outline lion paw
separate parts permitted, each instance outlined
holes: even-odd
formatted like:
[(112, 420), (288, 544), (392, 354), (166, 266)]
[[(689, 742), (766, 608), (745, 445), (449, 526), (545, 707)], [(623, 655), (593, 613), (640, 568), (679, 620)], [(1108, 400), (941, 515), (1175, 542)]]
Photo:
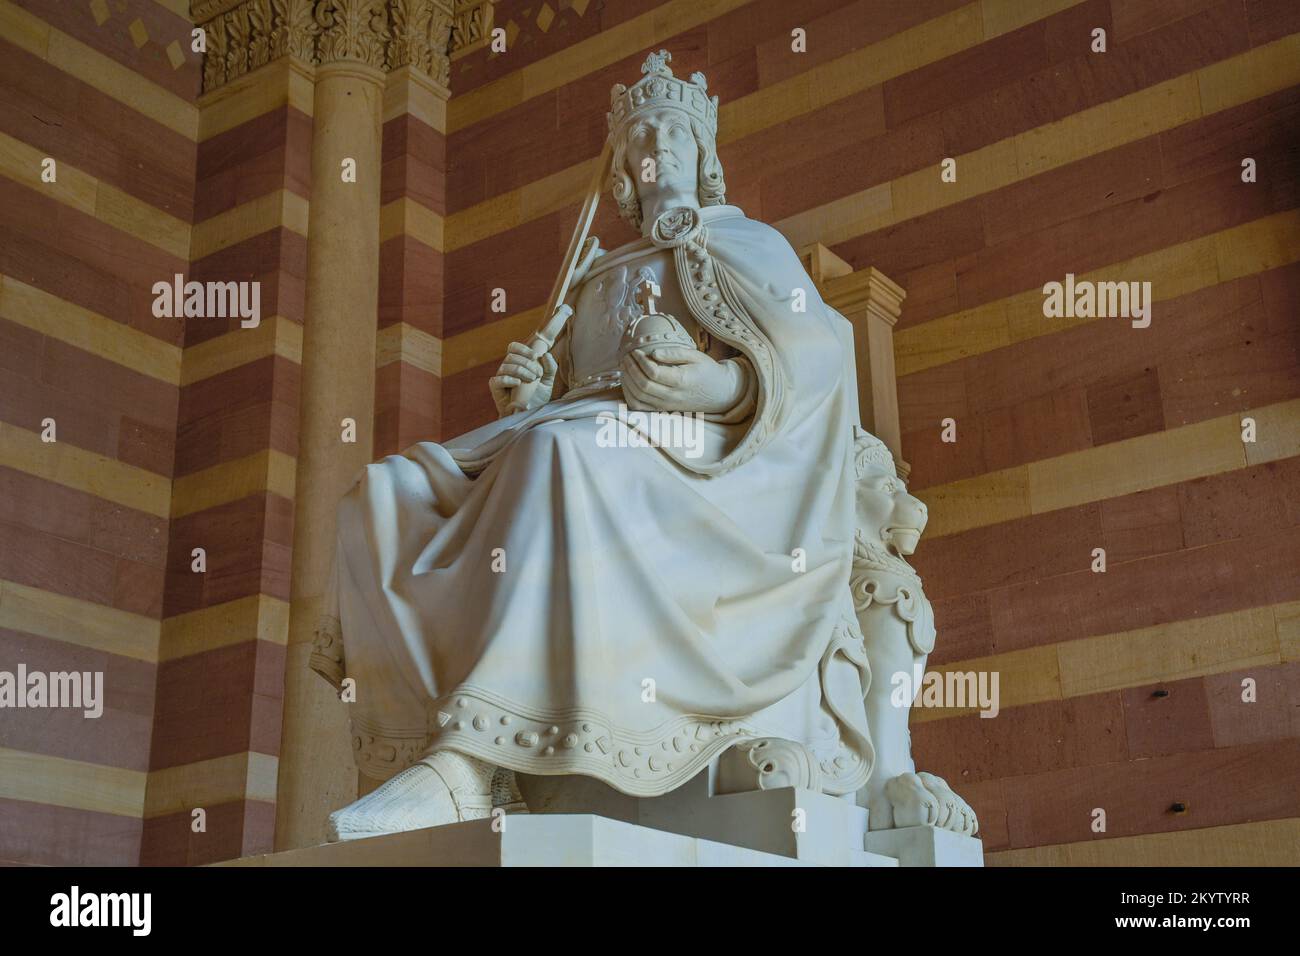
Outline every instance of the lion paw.
[[(969, 805), (949, 787), (942, 778), (925, 772), (909, 773), (893, 777), (884, 784), (883, 797), (892, 813), (893, 827), (928, 825), (952, 831), (960, 835), (973, 836), (979, 831), (976, 815)], [(871, 807), (873, 817), (887, 807)]]

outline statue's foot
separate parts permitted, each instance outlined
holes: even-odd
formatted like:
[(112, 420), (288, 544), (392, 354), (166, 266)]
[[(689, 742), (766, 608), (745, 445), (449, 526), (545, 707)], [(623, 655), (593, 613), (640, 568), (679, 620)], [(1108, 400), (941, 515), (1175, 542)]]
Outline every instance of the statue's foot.
[(365, 796), (329, 816), (327, 832), (328, 842), (338, 842), (489, 817), (494, 807), (501, 807), (508, 811), (524, 810), (524, 806), (512, 772), (452, 751), (438, 750), (425, 756)]
[(924, 825), (950, 830), (961, 835), (974, 836), (978, 831), (977, 817), (971, 807), (938, 776), (924, 772), (906, 772), (888, 779), (880, 789), (868, 797), (871, 830)]

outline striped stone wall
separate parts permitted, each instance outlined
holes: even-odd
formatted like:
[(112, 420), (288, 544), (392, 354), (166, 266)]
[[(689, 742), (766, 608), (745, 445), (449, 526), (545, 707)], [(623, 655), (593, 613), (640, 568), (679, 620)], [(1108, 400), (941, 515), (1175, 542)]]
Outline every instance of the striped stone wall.
[[(908, 290), (894, 340), (904, 457), (932, 519), (916, 560), (935, 603), (940, 632), (933, 668), (1000, 673), (1001, 714), (918, 709), (912, 723), (919, 763), (949, 779), (979, 810), (990, 863), (1300, 863), (1300, 531), (1300, 210), (1300, 7), (1280, 0), (501, 0), (490, 15), (509, 40), (506, 55), (474, 42), (452, 53), (451, 100), (423, 73), (390, 70), (384, 90), (374, 454), (459, 434), (494, 417), (486, 383), (507, 343), (535, 328), (602, 141), (609, 85), (634, 79), (647, 51), (667, 47), (679, 76), (701, 69), (722, 101), (720, 144), (730, 199), (798, 245), (821, 241), (855, 268), (876, 267)], [(202, 863), (273, 847), (284, 705), (311, 185), (312, 67), (288, 55), (201, 96), (186, 0), (0, 0), (0, 669), (104, 671), (104, 717), (54, 710), (6, 710), (0, 718), (0, 861), (46, 863)], [(260, 281), (262, 324), (153, 318), (151, 285), (178, 272), (197, 279)], [(1042, 285), (1066, 276), (1152, 282), (1153, 323), (1044, 318)], [(606, 202), (595, 227), (607, 248), (632, 238)], [(41, 182), (43, 158), (57, 160), (57, 182)], [(807, 53), (791, 52), (792, 29), (806, 30)], [(1257, 161), (1257, 182), (1241, 181), (1244, 157)], [(940, 162), (956, 159), (957, 181), (941, 181)], [(57, 442), (40, 440), (45, 417), (57, 421)], [(1094, 548), (1106, 549), (1107, 572), (1091, 571)], [(1242, 442), (1242, 417), (1255, 420), (1256, 441)], [(1094, 29), (1106, 30), (1107, 52), (1091, 51)], [(506, 291), (506, 312), (491, 311), (493, 289)], [(1255, 681), (1257, 701), (1242, 702), (1242, 679)], [(943, 420), (955, 420), (957, 442), (942, 441)]]
[[(485, 383), (503, 346), (535, 326), (601, 140), (609, 85), (634, 79), (646, 51), (667, 47), (679, 76), (701, 69), (722, 101), (719, 144), (731, 201), (783, 231), (795, 246), (821, 241), (856, 268), (877, 267), (908, 290), (895, 338), (901, 422), (912, 487), (930, 506), (930, 525), (915, 561), (935, 602), (940, 634), (934, 669), (999, 671), (1003, 711), (994, 720), (959, 710), (917, 710), (912, 735), (920, 764), (947, 777), (979, 810), (990, 864), (1295, 862), (1300, 821), (1300, 319), (1300, 141), (1300, 7), (1282, 0), (994, 0), (669, 3), (495, 3), (494, 19), (513, 39), (507, 55), (480, 49), (454, 61), (448, 118), (442, 434), (455, 434), (492, 417)], [(1136, 330), (1124, 319), (1045, 319), (1042, 286), (1072, 273), (1081, 279), (1152, 282), (1152, 327)], [(596, 226), (607, 248), (631, 237), (606, 207)], [(491, 287), (509, 290), (508, 316), (487, 311)], [(793, 28), (807, 30), (807, 53), (791, 52)], [(1241, 418), (1256, 420), (1257, 441), (1242, 443)], [(941, 181), (940, 162), (956, 159), (957, 182)], [(1258, 181), (1241, 181), (1244, 157), (1257, 161)], [(1092, 572), (1093, 548), (1106, 549), (1106, 573)], [(956, 420), (957, 442), (942, 441), (942, 420)], [(1106, 30), (1107, 52), (1091, 51), (1095, 28)], [(1245, 677), (1257, 684), (1256, 702), (1241, 701)], [(1107, 811), (1106, 831), (1092, 830), (1096, 808)]]
[[(0, 717), (0, 860), (43, 863), (135, 864), (139, 859), (151, 765), (150, 750), (163, 642), (168, 549), (175, 527), (171, 505), (185, 338), (180, 322), (153, 317), (151, 284), (187, 271), (195, 209), (198, 58), (188, 54), (191, 24), (169, 4), (140, 0), (51, 3), (0, 1), (0, 478), (0, 670), (103, 672), (104, 715), (87, 720), (78, 709), (6, 709)], [(54, 159), (55, 182), (41, 180), (45, 158)], [(42, 442), (43, 420), (54, 419), (54, 442)]]

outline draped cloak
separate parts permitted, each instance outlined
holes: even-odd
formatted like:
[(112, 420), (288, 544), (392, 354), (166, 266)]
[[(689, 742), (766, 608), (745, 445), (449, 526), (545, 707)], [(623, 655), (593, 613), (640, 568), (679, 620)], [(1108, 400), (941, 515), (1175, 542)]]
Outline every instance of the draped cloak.
[(823, 790), (846, 794), (864, 784), (874, 758), (862, 702), (870, 677), (848, 587), (854, 532), (853, 428), (858, 418), (850, 323), (822, 302), (794, 251), (779, 233), (730, 206), (706, 207), (683, 235), (639, 240), (608, 255), (669, 249), (682, 296), (699, 326), (740, 353), (753, 369), (757, 390), (752, 414), (741, 422), (706, 421), (700, 454), (637, 443), (621, 423), (619, 448), (599, 440), (624, 398), (618, 382), (602, 375), (533, 410), (508, 416), (443, 444), (422, 442), (367, 467), (339, 506), (334, 583), (311, 666), (337, 686), (345, 675), (356, 680), (352, 717), (354, 746), (361, 771), (381, 779), (401, 769), (432, 743), (528, 774), (587, 774), (631, 795), (655, 796), (684, 783), (732, 743), (763, 735), (807, 744), (821, 768)]

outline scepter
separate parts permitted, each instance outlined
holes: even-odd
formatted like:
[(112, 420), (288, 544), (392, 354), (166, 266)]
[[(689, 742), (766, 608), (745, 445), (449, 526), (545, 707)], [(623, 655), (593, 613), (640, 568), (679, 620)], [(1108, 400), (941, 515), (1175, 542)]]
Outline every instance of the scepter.
[[(598, 245), (596, 237), (588, 238), (600, 198), (607, 168), (612, 154), (613, 140), (612, 134), (606, 140), (599, 156), (591, 182), (560, 271), (547, 302), (544, 314), (547, 318), (542, 326), (533, 333), (526, 344), (537, 359), (552, 348), (572, 313), (572, 309), (560, 309), (569, 292), (577, 267), (593, 255)], [(524, 410), (539, 382), (533, 381), (516, 385), (509, 404), (511, 414)]]

